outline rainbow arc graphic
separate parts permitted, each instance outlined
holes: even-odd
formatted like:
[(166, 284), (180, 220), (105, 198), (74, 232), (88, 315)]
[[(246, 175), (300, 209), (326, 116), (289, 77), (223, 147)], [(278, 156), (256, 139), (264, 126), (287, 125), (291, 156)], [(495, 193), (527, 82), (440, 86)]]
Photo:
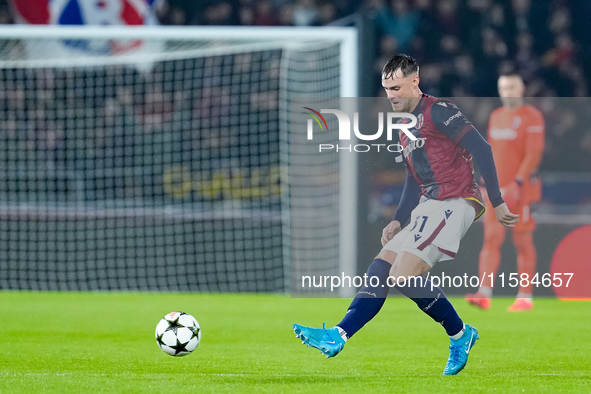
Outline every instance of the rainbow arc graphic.
[[(326, 131), (328, 131), (328, 127), (326, 122), (323, 116), (317, 111), (311, 108), (307, 107), (303, 107), (303, 108), (308, 110), (312, 112), (313, 113), (305, 112), (303, 113), (306, 114), (313, 118), (317, 123), (320, 127), (322, 132), (326, 127)], [(322, 120), (322, 124), (321, 122), (320, 120)], [(324, 128), (323, 126), (324, 123)]]

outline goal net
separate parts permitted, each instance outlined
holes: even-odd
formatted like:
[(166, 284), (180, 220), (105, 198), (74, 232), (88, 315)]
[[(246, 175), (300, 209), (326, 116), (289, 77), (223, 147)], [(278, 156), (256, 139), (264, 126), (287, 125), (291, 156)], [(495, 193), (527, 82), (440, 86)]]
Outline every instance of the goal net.
[[(335, 97), (356, 94), (343, 81), (355, 87), (355, 36), (351, 30), (340, 28), (322, 29), (19, 27), (0, 27), (0, 135), (0, 289), (75, 290), (266, 291), (289, 291), (293, 272), (313, 266), (318, 255), (331, 265), (351, 264), (343, 257), (339, 216), (344, 202), (339, 193), (340, 184), (317, 187), (301, 165), (309, 159), (290, 144), (290, 100), (294, 97)], [(338, 169), (341, 164), (337, 157), (326, 157), (321, 165)], [(331, 221), (322, 220), (327, 212), (338, 215)], [(318, 243), (318, 232), (328, 242)]]

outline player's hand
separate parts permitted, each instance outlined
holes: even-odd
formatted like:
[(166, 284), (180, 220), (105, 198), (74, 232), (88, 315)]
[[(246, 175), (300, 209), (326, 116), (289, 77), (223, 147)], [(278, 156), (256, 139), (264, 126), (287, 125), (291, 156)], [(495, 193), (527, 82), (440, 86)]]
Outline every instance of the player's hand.
[(511, 212), (508, 207), (506, 203), (504, 203), (494, 208), (497, 219), (499, 223), (506, 227), (511, 228), (515, 227), (514, 223), (519, 222), (519, 215)]
[(520, 200), (521, 196), (521, 187), (516, 181), (512, 181), (501, 189), (502, 198), (510, 209), (517, 210), (518, 204)]
[(399, 221), (397, 220), (393, 220), (383, 229), (382, 234), (381, 242), (382, 246), (383, 246), (391, 240), (397, 233), (401, 231), (401, 225)]

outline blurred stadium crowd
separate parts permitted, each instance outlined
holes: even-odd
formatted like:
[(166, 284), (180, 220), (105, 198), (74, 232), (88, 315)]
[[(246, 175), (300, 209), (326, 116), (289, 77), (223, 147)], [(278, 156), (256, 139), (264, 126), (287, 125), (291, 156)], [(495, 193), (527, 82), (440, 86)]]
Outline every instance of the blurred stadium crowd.
[[(17, 201), (39, 194), (44, 199), (79, 199), (82, 192), (86, 200), (101, 200), (117, 198), (161, 198), (160, 178), (167, 168), (191, 164), (192, 170), (203, 172), (207, 178), (220, 169), (233, 168), (242, 178), (256, 170), (258, 181), (269, 183), (269, 170), (278, 160), (279, 148), (278, 103), (280, 50), (200, 58), (189, 62), (191, 66), (187, 68), (184, 60), (158, 62), (147, 72), (139, 71), (134, 67), (117, 66), (95, 69), (0, 69), (0, 138), (5, 143), (0, 149), (0, 168), (13, 168), (18, 161), (29, 171), (0, 171), (0, 182), (18, 179), (20, 186), (17, 194), (2, 198)], [(251, 76), (250, 82), (240, 85), (241, 94), (233, 94), (230, 86), (213, 83), (227, 77), (228, 63), (232, 72)], [(206, 188), (200, 194), (215, 200), (223, 190), (213, 191)], [(239, 123), (240, 116), (251, 116), (251, 124)], [(76, 173), (84, 185), (76, 185)], [(177, 152), (173, 157), (167, 152)]]
[[(591, 34), (588, 29), (588, 23), (591, 19), (591, 3), (587, 0), (392, 0), (365, 0), (361, 2), (345, 0), (161, 0), (156, 12), (162, 25), (317, 26), (326, 25), (353, 13), (368, 15), (374, 22), (379, 34), (377, 68), (381, 67), (383, 58), (395, 52), (409, 52), (422, 64), (422, 83), (427, 90), (438, 96), (496, 96), (496, 86), (490, 80), (499, 70), (516, 67), (528, 83), (528, 96), (588, 96), (591, 80), (584, 72), (591, 69)], [(6, 0), (0, 0), (0, 24), (14, 23)]]

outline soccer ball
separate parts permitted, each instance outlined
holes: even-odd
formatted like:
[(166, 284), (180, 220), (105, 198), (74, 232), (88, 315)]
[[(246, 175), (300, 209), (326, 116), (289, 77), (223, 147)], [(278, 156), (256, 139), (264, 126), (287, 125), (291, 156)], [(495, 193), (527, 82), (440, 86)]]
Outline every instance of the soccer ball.
[(184, 356), (191, 353), (199, 345), (201, 338), (201, 331), (200, 326), (196, 319), (190, 314), (183, 312), (172, 312), (163, 317), (156, 326), (155, 335), (157, 343), (162, 350), (169, 355), (177, 357)]

